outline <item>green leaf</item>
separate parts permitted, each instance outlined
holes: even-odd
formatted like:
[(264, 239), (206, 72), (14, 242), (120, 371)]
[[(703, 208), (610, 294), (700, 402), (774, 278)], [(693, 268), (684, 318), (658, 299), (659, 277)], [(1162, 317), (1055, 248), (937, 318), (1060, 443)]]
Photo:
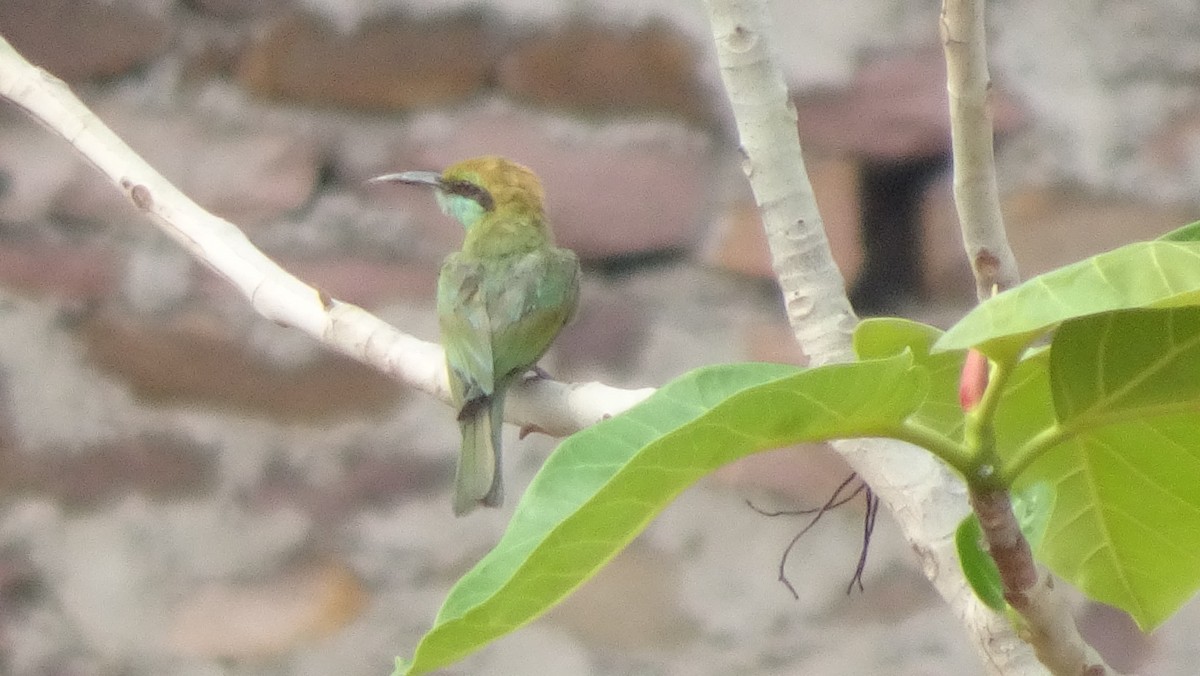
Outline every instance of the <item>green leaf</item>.
[(955, 533), (955, 544), (960, 564), (965, 578), (978, 598), (990, 608), (998, 612), (1003, 611), (1007, 605), (1003, 593), (1003, 586), (997, 565), (984, 547), (982, 530), (977, 516), (973, 511), (961, 521)]
[(980, 304), (946, 332), (935, 346), (935, 350), (954, 350), (976, 347), (990, 356), (1024, 343), (1069, 319), (1123, 309), (1184, 306), (1200, 302), (1200, 243), (1194, 240), (1200, 233), (1200, 226), (1194, 225), (1174, 232), (1160, 240), (1131, 244), (1036, 277)]
[(1048, 482), (1038, 481), (1013, 492), (1013, 508), (1019, 527), (1030, 546), (1035, 551), (1040, 547), (1051, 518), (1056, 500), (1056, 496), (1052, 486)]
[(1194, 413), (1156, 419), (1153, 424), (1130, 422), (1109, 426), (1067, 442), (1031, 466), (1027, 476), (1055, 480), (1057, 503), (1037, 557), (1055, 572), (1093, 598), (1128, 611), (1143, 630), (1152, 630), (1172, 615), (1200, 587), (1200, 503), (1195, 480), (1200, 474), (1200, 452)]
[(590, 577), (628, 543), (681, 491), (719, 466), (752, 453), (789, 444), (840, 437), (884, 436), (923, 400), (928, 378), (907, 352), (889, 358), (808, 369), (760, 364), (713, 366), (686, 374), (627, 412), (571, 436), (551, 455), (520, 501), (507, 530), (497, 546), (455, 584), (429, 632), (422, 639), (405, 674), (419, 674), (443, 667), (537, 617)]
[(1046, 452), (1031, 465), (1021, 480), (1052, 482), (1057, 501), (1037, 555), (1053, 570), (1093, 598), (1127, 610), (1143, 629), (1154, 629), (1200, 589), (1200, 420), (1195, 413), (1200, 406), (1200, 307), (1163, 310), (1138, 310), (1070, 320), (1058, 331), (1049, 352), (1054, 407), (1064, 441)]
[(1170, 310), (1132, 310), (1085, 318), (1066, 323), (1058, 332), (1053, 343), (1051, 366), (1055, 408), (1059, 419), (1080, 426), (1092, 420), (1104, 421), (1133, 411), (1142, 417), (1184, 409), (1200, 398), (1200, 309), (1190, 307)]
[(1186, 225), (1158, 238), (1161, 241), (1194, 242), (1200, 241), (1200, 220), (1199, 221)]
[(1016, 367), (998, 406), (993, 424), (996, 438), (996, 451), (1002, 462), (1002, 472), (1007, 476), (1010, 472), (1009, 463), (1013, 460), (1016, 453), (1035, 437), (1056, 425), (1049, 371), (1050, 351), (1044, 348), (1037, 348), (1026, 355)]
[[(914, 362), (928, 372), (930, 385), (925, 399), (907, 420), (922, 424), (955, 441), (961, 441), (965, 418), (957, 398), (958, 383), (965, 355), (963, 351), (949, 352), (930, 352), (942, 334), (937, 328), (898, 318), (874, 318), (862, 321), (854, 334), (854, 347), (860, 359), (880, 358), (899, 354), (906, 350), (913, 355)], [(998, 407), (994, 423), (998, 456), (1006, 460), (1034, 436), (1055, 424), (1049, 381), (1049, 350), (1035, 348), (1018, 364), (1008, 382), (1005, 393)]]
[(906, 350), (912, 353), (915, 363), (929, 373), (928, 395), (917, 410), (909, 417), (910, 421), (923, 425), (955, 441), (961, 440), (964, 423), (964, 416), (957, 399), (957, 389), (965, 352), (947, 352), (931, 353), (932, 347), (943, 333), (937, 328), (906, 319), (896, 318), (870, 318), (859, 322), (853, 337), (855, 353), (861, 359), (878, 359), (900, 354)]

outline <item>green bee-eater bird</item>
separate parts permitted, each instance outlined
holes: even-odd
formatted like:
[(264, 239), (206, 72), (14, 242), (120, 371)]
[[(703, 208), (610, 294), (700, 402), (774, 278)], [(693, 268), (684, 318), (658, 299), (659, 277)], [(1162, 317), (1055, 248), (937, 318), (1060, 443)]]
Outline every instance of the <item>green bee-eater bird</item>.
[(373, 180), (432, 186), (442, 211), (458, 220), (466, 230), (462, 249), (447, 256), (439, 274), (436, 306), (446, 357), (450, 387), (463, 439), (455, 476), (454, 514), (462, 516), (479, 506), (497, 507), (504, 501), (501, 468), (501, 433), (505, 395), (509, 385), (531, 370), (572, 315), (578, 302), (580, 269), (575, 253), (555, 246), (543, 209), (543, 191), (537, 176), (527, 168), (494, 155), (461, 161), (439, 174), (431, 172), (405, 172), (377, 177)]

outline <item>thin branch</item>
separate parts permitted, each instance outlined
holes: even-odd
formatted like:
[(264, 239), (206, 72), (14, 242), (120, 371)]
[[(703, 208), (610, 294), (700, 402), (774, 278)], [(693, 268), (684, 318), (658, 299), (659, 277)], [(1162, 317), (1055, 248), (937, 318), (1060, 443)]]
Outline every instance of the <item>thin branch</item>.
[[(845, 295), (843, 281), (832, 259), (800, 153), (795, 110), (770, 45), (767, 15), (763, 0), (707, 0), (722, 78), (735, 115), (747, 174), (763, 216), (764, 225), (792, 327), (804, 351), (818, 364), (852, 358), (850, 338), (856, 321)], [(878, 440), (860, 440), (833, 444), (894, 514), (906, 538), (923, 559), (925, 573), (967, 629), (990, 670), (1008, 675), (1046, 673), (1027, 645), (1016, 636), (1009, 624), (980, 603), (963, 580), (953, 545), (953, 530), (968, 511), (962, 484), (945, 467), (925, 451), (903, 443)]]
[[(978, 296), (981, 301), (1019, 282), (1016, 262), (1008, 243), (1000, 207), (994, 159), (992, 113), (989, 100), (990, 82), (987, 61), (985, 23), (985, 0), (943, 0), (940, 29), (946, 61), (954, 164), (954, 194), (965, 246), (975, 276)], [(1049, 574), (1035, 564), (1029, 546), (1017, 524), (1006, 490), (986, 490), (972, 495), (971, 502), (1000, 573), (1007, 601), (1022, 617), (1027, 626), (1023, 630), (1040, 660), (1056, 674), (1086, 674), (1096, 676), (1113, 672), (1079, 634), (1067, 606)], [(1007, 378), (1017, 361), (1001, 361), (973, 419), (989, 423)], [(990, 424), (984, 432), (991, 435)]]
[(1001, 212), (994, 158), (992, 113), (989, 98), (991, 84), (988, 72), (984, 26), (984, 0), (944, 0), (940, 20), (940, 30), (946, 59), (954, 171), (954, 199), (960, 222), (965, 248), (975, 276), (978, 298), (982, 300), (1019, 283), (1016, 261), (1008, 242)]
[(972, 494), (971, 502), (979, 520), (989, 552), (997, 565), (1004, 590), (1005, 601), (1025, 620), (1022, 632), (1033, 647), (1039, 659), (1053, 674), (1099, 676), (1116, 673), (1078, 633), (1068, 602), (1049, 574), (1034, 563), (1029, 544), (1019, 529), (1007, 490), (997, 490)]
[[(290, 275), (256, 248), (236, 226), (203, 210), (147, 164), (98, 119), (61, 81), (29, 63), (0, 37), (0, 93), (46, 127), (69, 142), (163, 230), (248, 299), (256, 312), (276, 323), (297, 328), (331, 348), (374, 367), (396, 379), (448, 402), (449, 396), (442, 347), (400, 332), (361, 308), (336, 299)], [(653, 393), (653, 389), (624, 390), (597, 383), (564, 383), (541, 379), (528, 379), (511, 388), (506, 416), (509, 421), (554, 435), (566, 435), (631, 407)]]
[(795, 110), (786, 85), (769, 49), (765, 11), (757, 0), (709, 0), (708, 5), (722, 77), (736, 120), (746, 172), (759, 207), (770, 246), (774, 268), (783, 291), (787, 314), (797, 338), (814, 365), (849, 360), (853, 357), (849, 339), (858, 321), (846, 296), (843, 276), (834, 261), (801, 154)]

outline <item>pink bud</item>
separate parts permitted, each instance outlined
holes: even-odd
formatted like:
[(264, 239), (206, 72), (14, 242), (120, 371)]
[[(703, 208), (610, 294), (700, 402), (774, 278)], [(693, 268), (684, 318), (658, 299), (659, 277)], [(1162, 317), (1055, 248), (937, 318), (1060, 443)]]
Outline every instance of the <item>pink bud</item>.
[(969, 412), (980, 402), (988, 384), (989, 372), (989, 364), (987, 356), (973, 348), (968, 351), (960, 376), (959, 391), (959, 401), (963, 412)]

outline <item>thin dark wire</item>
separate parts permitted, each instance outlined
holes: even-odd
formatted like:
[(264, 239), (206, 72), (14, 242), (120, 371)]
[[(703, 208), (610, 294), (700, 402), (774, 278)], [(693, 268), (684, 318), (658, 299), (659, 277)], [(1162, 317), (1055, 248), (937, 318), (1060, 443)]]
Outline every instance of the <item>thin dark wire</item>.
[[(840, 500), (832, 503), (827, 503), (821, 507), (798, 510), (789, 510), (769, 511), (759, 508), (748, 499), (744, 501), (753, 510), (761, 515), (769, 517), (788, 516), (799, 516), (813, 514), (842, 506), (851, 500), (862, 490), (861, 486), (856, 490)], [(846, 486), (856, 478), (856, 474), (852, 474), (844, 480), (834, 492), (831, 500), (837, 497)]]
[(863, 539), (858, 562), (853, 576), (846, 589), (846, 595), (850, 594), (856, 585), (860, 592), (864, 591), (863, 579), (869, 548), (870, 539), (873, 533), (880, 504), (880, 500), (865, 482), (859, 488), (865, 488), (866, 511), (863, 523)]
[(850, 495), (842, 498), (841, 493), (858, 476), (853, 472), (836, 488), (828, 500), (820, 507), (815, 509), (792, 511), (783, 511), (773, 514), (764, 512), (750, 505), (753, 509), (769, 516), (776, 515), (793, 514), (802, 515), (813, 514), (812, 518), (806, 526), (792, 538), (780, 559), (778, 570), (778, 579), (791, 593), (795, 599), (799, 601), (799, 594), (788, 578), (786, 572), (786, 565), (791, 553), (800, 539), (817, 524), (825, 513), (837, 506), (844, 504), (863, 490), (865, 483), (860, 483)]

